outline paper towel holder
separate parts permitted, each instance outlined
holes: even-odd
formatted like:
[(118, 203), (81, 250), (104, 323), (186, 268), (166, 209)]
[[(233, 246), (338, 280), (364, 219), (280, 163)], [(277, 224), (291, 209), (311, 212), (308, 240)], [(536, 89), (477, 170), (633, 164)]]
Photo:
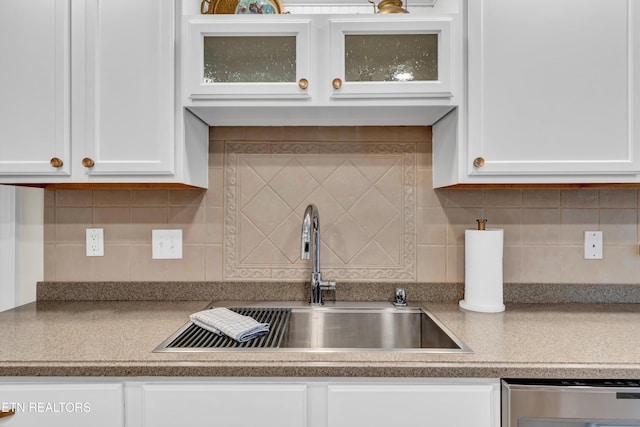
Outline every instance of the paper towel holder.
[(476, 219), (477, 225), (477, 229), (480, 230), (486, 230), (486, 224), (488, 220), (486, 219)]

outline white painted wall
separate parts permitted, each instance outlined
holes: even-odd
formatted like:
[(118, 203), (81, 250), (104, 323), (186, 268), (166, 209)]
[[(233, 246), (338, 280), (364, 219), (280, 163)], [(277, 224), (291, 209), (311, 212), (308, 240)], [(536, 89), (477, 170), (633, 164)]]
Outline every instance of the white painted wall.
[(0, 185), (0, 312), (9, 309), (34, 301), (36, 297), (36, 282), (43, 280), (44, 262), (43, 246), (44, 234), (44, 193), (43, 189), (6, 186)]

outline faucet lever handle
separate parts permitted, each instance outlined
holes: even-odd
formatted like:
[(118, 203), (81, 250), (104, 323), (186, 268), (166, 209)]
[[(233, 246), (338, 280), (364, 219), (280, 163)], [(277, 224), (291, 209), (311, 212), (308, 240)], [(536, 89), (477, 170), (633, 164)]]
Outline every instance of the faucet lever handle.
[(404, 288), (396, 288), (395, 293), (395, 299), (393, 305), (403, 307), (407, 305), (406, 294), (406, 292)]
[(336, 282), (334, 281), (321, 281), (320, 284), (321, 289), (324, 290), (335, 290), (336, 288)]

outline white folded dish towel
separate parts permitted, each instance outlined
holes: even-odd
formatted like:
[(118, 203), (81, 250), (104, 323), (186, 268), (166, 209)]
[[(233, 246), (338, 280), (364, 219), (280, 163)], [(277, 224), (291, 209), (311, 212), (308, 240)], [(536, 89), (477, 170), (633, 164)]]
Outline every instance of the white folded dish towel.
[(269, 332), (269, 323), (260, 323), (248, 316), (245, 316), (223, 307), (205, 310), (190, 315), (190, 319), (194, 324), (219, 335), (225, 334), (239, 342), (245, 342)]

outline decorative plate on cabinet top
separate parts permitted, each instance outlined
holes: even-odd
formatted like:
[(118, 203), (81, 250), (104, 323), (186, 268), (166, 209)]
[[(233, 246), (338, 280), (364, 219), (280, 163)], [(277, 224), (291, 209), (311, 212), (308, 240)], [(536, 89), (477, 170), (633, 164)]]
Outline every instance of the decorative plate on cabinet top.
[(201, 14), (279, 14), (283, 13), (283, 7), (280, 0), (203, 0), (201, 4)]
[(279, 2), (279, 0), (239, 0), (235, 12), (237, 14), (277, 14), (282, 13), (282, 6)]

